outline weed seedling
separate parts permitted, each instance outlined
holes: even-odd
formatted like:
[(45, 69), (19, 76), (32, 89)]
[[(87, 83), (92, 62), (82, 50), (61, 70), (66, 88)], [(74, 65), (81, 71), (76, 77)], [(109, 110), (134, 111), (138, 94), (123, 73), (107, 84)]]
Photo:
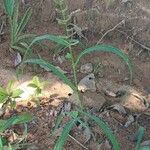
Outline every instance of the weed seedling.
[(11, 108), (15, 108), (16, 107), (16, 103), (15, 99), (20, 97), (20, 96), (23, 92), (22, 90), (15, 88), (14, 83), (14, 81), (9, 81), (7, 86), (5, 87), (7, 88), (0, 87), (0, 104), (2, 104), (2, 108), (0, 108), (4, 110), (5, 113), (5, 110), (9, 105)]
[(23, 55), (25, 54), (28, 46), (30, 42), (30, 40), (35, 36), (32, 34), (26, 34), (25, 31), (27, 25), (31, 17), (32, 11), (30, 8), (27, 9), (23, 16), (20, 17), (19, 14), (19, 1), (17, 0), (3, 0), (5, 12), (8, 18), (8, 20), (10, 27), (10, 48), (16, 51), (17, 51)]
[[(72, 38), (70, 31), (68, 27), (71, 21), (71, 15), (68, 14), (68, 8), (65, 2), (65, 0), (54, 0), (54, 1), (56, 5), (56, 10), (59, 15), (59, 18), (57, 18), (59, 24), (64, 27), (65, 35), (61, 36), (49, 35), (43, 35), (35, 38), (29, 46), (28, 49), (32, 49), (31, 48), (34, 44), (42, 42), (44, 40), (48, 40), (68, 49), (67, 57), (70, 62), (72, 67), (73, 77), (73, 81), (72, 81), (58, 69), (52, 64), (43, 60), (44, 59), (30, 59), (25, 61), (24, 63), (28, 63), (37, 64), (41, 66), (47, 70), (47, 71), (51, 71), (67, 84), (72, 88), (74, 92), (77, 96), (76, 100), (78, 105), (77, 106), (76, 110), (66, 114), (70, 119), (66, 124), (56, 144), (54, 149), (57, 150), (62, 150), (65, 143), (66, 142), (70, 132), (74, 126), (78, 123), (80, 123), (83, 127), (88, 128), (88, 124), (87, 124), (85, 119), (83, 118), (88, 118), (96, 123), (103, 131), (112, 144), (114, 150), (120, 150), (120, 147), (115, 136), (111, 130), (108, 126), (101, 118), (91, 114), (91, 113), (85, 111), (84, 107), (82, 104), (82, 99), (80, 99), (80, 93), (78, 90), (77, 70), (77, 66), (79, 63), (82, 57), (93, 52), (111, 52), (122, 58), (128, 67), (130, 74), (130, 79), (132, 82), (132, 69), (131, 64), (126, 54), (123, 53), (120, 49), (113, 47), (110, 45), (98, 45), (88, 48), (84, 49), (77, 57), (75, 57), (74, 52), (74, 50), (79, 43), (79, 41)], [(64, 117), (64, 115), (62, 115), (58, 117), (56, 124), (55, 129), (57, 129), (61, 123)]]

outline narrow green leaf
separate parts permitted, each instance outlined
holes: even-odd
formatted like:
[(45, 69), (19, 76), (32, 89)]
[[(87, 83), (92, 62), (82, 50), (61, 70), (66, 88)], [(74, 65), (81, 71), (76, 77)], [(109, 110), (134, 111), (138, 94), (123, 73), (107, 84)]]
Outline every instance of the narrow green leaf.
[(0, 135), (0, 150), (3, 150), (3, 146), (2, 137)]
[(16, 31), (18, 26), (18, 22), (19, 10), (19, 4), (18, 0), (15, 1), (15, 6), (13, 15), (11, 21), (11, 28), (12, 32), (11, 30), (12, 34), (11, 32), (13, 40), (13, 44), (15, 44), (15, 39), (16, 41), (17, 36), (15, 36)]
[(58, 36), (46, 34), (46, 35), (39, 36), (34, 38), (32, 42), (29, 47), (30, 47), (37, 43), (41, 42), (45, 40), (49, 40), (53, 42), (55, 42), (61, 45), (67, 46), (68, 48), (69, 44), (66, 40), (65, 40), (62, 38)]
[(66, 114), (73, 118), (77, 118), (79, 116), (79, 112), (77, 111), (70, 111), (72, 112), (68, 112), (64, 113)]
[(28, 8), (21, 20), (18, 26), (17, 30), (15, 34), (17, 36), (19, 36), (25, 28), (31, 16), (32, 12), (31, 8)]
[(20, 46), (11, 46), (12, 49), (16, 50), (22, 54), (26, 54), (25, 53), (27, 49)]
[(56, 130), (57, 128), (58, 130), (59, 126), (61, 123), (64, 117), (65, 116), (61, 114), (57, 116), (55, 123), (55, 125), (51, 132), (53, 134)]
[(62, 150), (65, 143), (67, 141), (68, 135), (71, 130), (74, 126), (77, 121), (78, 118), (74, 118), (76, 119), (73, 119), (67, 123), (62, 132), (62, 133), (57, 141), (55, 146), (54, 149), (55, 150)]
[(0, 120), (0, 132), (6, 131), (5, 130), (13, 125), (18, 124), (26, 123), (32, 120), (32, 115), (28, 113), (26, 113), (16, 116), (14, 116), (6, 120)]
[(132, 66), (130, 61), (127, 55), (123, 53), (120, 49), (113, 47), (109, 45), (98, 45), (88, 48), (81, 52), (77, 58), (76, 63), (75, 61), (75, 65), (76, 67), (82, 57), (87, 54), (91, 53), (92, 52), (98, 51), (103, 52), (111, 52), (117, 55), (122, 58), (128, 67), (130, 75), (130, 82), (132, 82), (132, 76), (133, 78), (132, 71)]
[(76, 89), (72, 82), (58, 69), (53, 65), (41, 59), (30, 59), (28, 60), (27, 60), (23, 63), (28, 63), (37, 64), (41, 66), (47, 70), (49, 69), (49, 71), (51, 71), (58, 77), (62, 80), (74, 90), (76, 91)]
[(8, 16), (11, 17), (12, 17), (14, 9), (15, 0), (3, 0), (4, 4), (5, 11)]
[(145, 131), (144, 127), (140, 127), (138, 131), (138, 134), (136, 146), (135, 150), (139, 150), (140, 146), (140, 144), (144, 136), (144, 131)]
[(82, 114), (88, 117), (92, 120), (94, 120), (103, 131), (107, 137), (111, 142), (113, 146), (113, 149), (116, 150), (120, 150), (120, 146), (116, 139), (115, 134), (114, 136), (112, 132), (106, 123), (98, 117), (89, 113), (88, 113), (81, 111), (80, 111)]
[(17, 43), (25, 40), (28, 39), (34, 38), (36, 36), (33, 34), (24, 34), (19, 36), (18, 36), (16, 40), (15, 39), (15, 43)]

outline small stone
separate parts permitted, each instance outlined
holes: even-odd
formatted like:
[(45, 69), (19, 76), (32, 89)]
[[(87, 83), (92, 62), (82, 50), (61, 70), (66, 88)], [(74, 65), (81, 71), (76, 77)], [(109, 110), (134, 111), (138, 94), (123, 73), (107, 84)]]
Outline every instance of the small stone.
[(80, 69), (80, 72), (86, 74), (91, 73), (93, 71), (93, 67), (92, 63), (88, 63), (83, 65), (82, 65)]
[(78, 87), (79, 91), (80, 91), (84, 92), (88, 90), (94, 92), (96, 91), (95, 77), (93, 73), (90, 74), (86, 76), (79, 82)]
[(130, 126), (135, 120), (133, 116), (131, 115), (130, 114), (127, 120), (127, 121), (124, 126), (127, 128), (128, 126), (129, 128), (129, 124)]

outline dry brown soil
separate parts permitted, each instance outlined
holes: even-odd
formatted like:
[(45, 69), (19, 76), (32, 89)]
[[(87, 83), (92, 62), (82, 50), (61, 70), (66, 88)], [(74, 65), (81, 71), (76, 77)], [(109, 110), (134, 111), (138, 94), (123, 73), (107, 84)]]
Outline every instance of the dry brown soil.
[[(79, 27), (89, 26), (85, 35), (88, 39), (87, 46), (94, 45), (102, 36), (106, 31), (114, 27), (118, 23), (125, 18), (126, 19), (126, 23), (106, 35), (101, 42), (112, 45), (119, 48), (129, 56), (133, 64), (133, 80), (132, 87), (137, 89), (144, 95), (148, 97), (150, 94), (150, 54), (149, 56), (150, 49), (144, 49), (140, 44), (150, 47), (150, 27), (149, 29), (150, 21), (150, 4), (149, 0), (133, 0), (125, 5), (121, 4), (121, 0), (115, 0), (110, 6), (103, 1), (99, 1), (90, 0), (90, 1), (79, 0), (75, 1), (69, 1), (70, 11), (73, 11), (80, 8), (83, 12), (91, 8), (97, 8), (100, 12), (101, 15), (86, 21), (77, 16)], [(56, 135), (51, 137), (50, 132), (54, 124), (55, 116), (51, 115), (51, 110), (57, 110), (59, 106), (56, 105), (65, 100), (67, 100), (70, 89), (61, 81), (56, 77), (50, 73), (44, 71), (38, 67), (36, 69), (29, 65), (22, 76), (22, 82), (30, 78), (38, 72), (39, 76), (51, 81), (50, 85), (48, 87), (47, 91), (50, 97), (41, 99), (40, 106), (33, 107), (28, 104), (26, 107), (18, 106), (17, 112), (26, 111), (33, 113), (34, 119), (29, 125), (28, 143), (32, 143), (31, 146), (40, 150), (52, 150), (57, 139)], [(149, 114), (145, 114), (144, 112), (135, 112), (129, 111), (126, 117), (113, 111), (109, 111), (109, 113), (104, 114), (100, 112), (96, 112), (97, 116), (101, 115), (115, 133), (118, 140), (121, 146), (121, 150), (133, 150), (135, 146), (135, 134), (138, 130), (139, 126), (143, 126), (146, 130), (143, 141), (150, 140), (150, 119)], [(55, 18), (56, 17), (53, 2), (46, 0), (25, 0), (26, 4), (21, 6), (23, 10), (27, 7), (31, 6), (33, 9), (33, 14), (32, 19), (27, 30), (28, 33), (45, 34), (47, 33), (52, 34), (60, 34), (64, 31), (57, 25)], [(100, 72), (100, 76), (96, 76), (96, 80), (101, 82), (101, 80), (109, 81), (121, 85), (129, 85), (129, 74), (125, 65), (120, 58), (113, 54), (109, 53), (95, 53), (88, 55), (81, 60), (80, 65), (91, 62), (92, 64), (96, 64), (98, 59), (102, 66)], [(9, 31), (6, 23), (5, 29), (5, 33), (0, 44), (0, 83), (5, 86), (9, 79), (15, 79), (15, 72), (14, 63), (15, 53), (9, 51)], [(68, 77), (72, 77), (71, 67), (69, 62), (65, 61), (61, 64), (56, 60), (53, 59), (51, 44), (49, 44), (49, 50), (44, 50), (38, 47), (35, 51), (35, 55), (39, 54), (43, 58), (58, 66), (62, 69), (68, 72)], [(95, 136), (96, 140), (92, 139), (84, 145), (90, 150), (98, 149), (98, 144), (106, 140), (106, 138), (102, 133), (102, 132), (97, 126), (93, 125), (92, 129)], [(82, 131), (75, 127), (70, 134), (81, 143), (84, 144), (85, 138)], [(73, 150), (71, 149), (79, 150), (84, 149), (73, 140), (69, 138), (65, 146), (65, 150)], [(132, 124), (127, 128), (123, 127), (127, 119), (130, 114), (138, 114), (140, 115), (137, 121)], [(109, 149), (107, 144), (103, 144), (101, 148), (105, 150)], [(78, 48), (74, 50), (76, 55), (82, 50)], [(85, 76), (79, 72), (78, 80)], [(65, 56), (65, 52), (59, 54)], [(92, 4), (88, 6), (88, 1)], [(104, 88), (107, 85), (103, 84)], [(1, 8), (0, 13), (3, 12)], [(125, 32), (127, 34), (121, 34)], [(94, 95), (93, 97), (93, 103), (94, 101)]]

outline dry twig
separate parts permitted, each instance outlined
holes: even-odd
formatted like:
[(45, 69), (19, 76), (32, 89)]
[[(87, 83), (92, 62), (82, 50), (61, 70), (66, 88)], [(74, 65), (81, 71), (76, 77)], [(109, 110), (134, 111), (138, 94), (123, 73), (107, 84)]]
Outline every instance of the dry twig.
[(125, 23), (125, 20), (123, 20), (120, 22), (112, 28), (105, 32), (101, 38), (97, 43), (97, 45), (101, 43), (102, 39), (110, 32), (114, 30), (119, 26)]
[(129, 39), (139, 45), (144, 49), (148, 51), (150, 51), (150, 48), (142, 44), (134, 39), (128, 35), (126, 35), (128, 34), (123, 31), (117, 30), (119, 32), (127, 36), (128, 38)]
[(83, 148), (87, 150), (89, 149), (86, 147), (77, 140), (72, 136), (69, 134), (69, 137), (72, 139)]

